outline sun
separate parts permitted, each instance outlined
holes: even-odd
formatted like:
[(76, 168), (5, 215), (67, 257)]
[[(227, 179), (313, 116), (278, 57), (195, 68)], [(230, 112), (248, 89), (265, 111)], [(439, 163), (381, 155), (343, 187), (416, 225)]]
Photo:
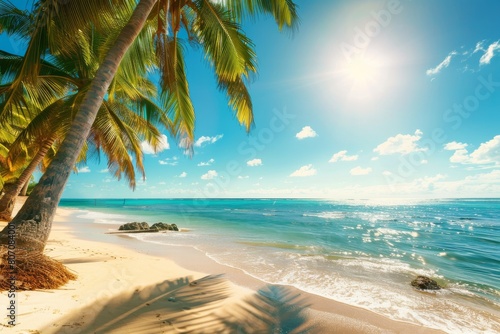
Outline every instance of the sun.
[(387, 86), (387, 82), (384, 80), (387, 66), (381, 58), (373, 55), (364, 54), (360, 54), (342, 62), (342, 63), (338, 72), (341, 85), (343, 88), (348, 90), (348, 95), (351, 99), (370, 100), (381, 96)]
[(356, 84), (363, 85), (371, 84), (374, 80), (377, 75), (377, 69), (376, 64), (369, 60), (363, 57), (358, 57), (347, 64), (346, 72), (352, 82)]

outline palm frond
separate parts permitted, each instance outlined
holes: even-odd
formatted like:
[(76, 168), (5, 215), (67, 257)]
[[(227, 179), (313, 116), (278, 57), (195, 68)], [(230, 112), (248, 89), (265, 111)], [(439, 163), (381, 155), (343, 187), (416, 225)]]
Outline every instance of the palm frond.
[(299, 20), (298, 17), (296, 4), (291, 0), (226, 0), (222, 3), (230, 10), (233, 19), (240, 21), (244, 18), (249, 17), (255, 17), (261, 14), (270, 14), (275, 20), (280, 30), (287, 28), (293, 31), (297, 28)]
[(242, 78), (238, 78), (233, 81), (226, 81), (220, 80), (218, 84), (219, 89), (226, 91), (228, 96), (229, 104), (235, 112), (237, 119), (239, 123), (244, 125), (248, 133), (254, 123), (253, 112), (253, 108), (252, 104), (251, 97), (244, 82)]
[(164, 126), (169, 132), (175, 136), (175, 127), (173, 122), (170, 118), (168, 114), (168, 106), (159, 105), (156, 101), (154, 101), (147, 95), (140, 93), (139, 92), (140, 96), (134, 101), (135, 105), (135, 110), (144, 118), (149, 122), (156, 124), (160, 124)]
[(183, 141), (187, 150), (191, 150), (194, 137), (194, 128), (195, 120), (194, 107), (193, 107), (189, 92), (189, 87), (186, 75), (183, 54), (182, 45), (177, 42), (176, 45), (176, 54), (175, 75), (176, 79), (172, 87), (163, 87), (162, 98), (166, 100), (162, 102), (167, 106), (170, 117), (169, 117), (172, 121), (173, 129), (172, 134)]
[[(158, 123), (158, 121), (151, 122), (151, 121), (146, 119), (137, 113), (136, 109), (133, 110), (122, 103), (117, 102), (112, 104), (113, 108), (112, 110), (120, 121), (125, 124), (129, 127), (133, 129), (138, 138), (145, 139), (154, 149), (160, 145), (161, 134), (157, 127), (152, 123)], [(152, 102), (150, 102), (152, 108), (160, 108)], [(135, 106), (133, 102), (130, 105)], [(138, 100), (142, 102), (142, 98)], [(137, 144), (137, 149), (139, 146)]]
[(73, 102), (75, 96), (70, 96), (65, 99), (59, 99), (42, 110), (17, 134), (17, 138), (12, 143), (9, 148), (9, 160), (13, 162), (19, 158), (21, 151), (27, 147), (33, 146), (37, 146), (47, 138), (55, 136), (60, 138), (64, 138), (65, 134), (69, 128), (72, 120), (71, 115), (68, 111), (70, 106)]
[(19, 37), (23, 37), (27, 36), (32, 28), (32, 24), (33, 18), (29, 13), (18, 8), (8, 0), (0, 1), (0, 33), (5, 33), (9, 35), (16, 35)]
[[(104, 102), (97, 116), (90, 134), (93, 144), (98, 152), (102, 151), (106, 154), (108, 161), (108, 167), (111, 173), (120, 181), (123, 173), (129, 182), (129, 186), (134, 190), (136, 185), (135, 171), (131, 156), (129, 154), (129, 149), (136, 150), (140, 152), (140, 148), (134, 147), (137, 142), (134, 132), (131, 128), (121, 122), (113, 111), (113, 105), (107, 102)], [(141, 156), (135, 158), (141, 161)]]
[(221, 5), (215, 4), (208, 0), (197, 0), (196, 5), (197, 17), (193, 26), (193, 30), (199, 36), (199, 40), (203, 47), (206, 55), (209, 61), (214, 67), (217, 77), (225, 81), (233, 81), (242, 75), (247, 76), (251, 73), (256, 71), (256, 55), (251, 41), (242, 31), (239, 25), (231, 19), (230, 12)]

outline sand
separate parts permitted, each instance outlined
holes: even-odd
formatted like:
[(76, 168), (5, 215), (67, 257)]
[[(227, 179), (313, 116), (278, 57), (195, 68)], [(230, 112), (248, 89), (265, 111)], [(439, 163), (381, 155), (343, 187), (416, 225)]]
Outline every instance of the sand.
[[(45, 252), (49, 256), (62, 262), (72, 271), (78, 275), (77, 279), (56, 290), (16, 292), (16, 327), (8, 326), (7, 309), (10, 300), (4, 291), (0, 297), (1, 320), (0, 333), (222, 333), (272, 333), (276, 327), (276, 319), (282, 319), (286, 332), (297, 333), (304, 330), (311, 333), (439, 333), (443, 332), (416, 325), (392, 320), (369, 311), (306, 293), (288, 286), (272, 286), (253, 278), (234, 268), (220, 265), (192, 247), (172, 247), (168, 250), (122, 235), (105, 234), (109, 226), (91, 223), (78, 217), (76, 211), (59, 208)], [(15, 206), (17, 211), (24, 199), (22, 197)], [(0, 222), (0, 227), (5, 226), (6, 222)]]

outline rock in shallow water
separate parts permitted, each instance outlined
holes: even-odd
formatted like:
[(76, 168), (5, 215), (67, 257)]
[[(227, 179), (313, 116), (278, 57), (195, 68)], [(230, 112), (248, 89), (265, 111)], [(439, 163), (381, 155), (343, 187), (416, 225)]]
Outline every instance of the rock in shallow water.
[(178, 228), (176, 224), (168, 224), (160, 222), (158, 223), (156, 223), (151, 226), (151, 229), (164, 230), (178, 231)]
[(424, 276), (419, 276), (411, 282), (411, 285), (420, 290), (440, 290), (441, 288), (436, 281), (435, 281), (428, 277)]
[(169, 224), (160, 222), (154, 224), (150, 227), (148, 223), (144, 222), (140, 223), (136, 222), (130, 222), (132, 223), (127, 223), (120, 226), (118, 230), (121, 231), (139, 231), (150, 232), (166, 230), (175, 231), (179, 231), (179, 230), (176, 224)]
[(127, 223), (119, 227), (119, 230), (147, 230), (150, 228), (148, 223), (144, 222), (140, 223), (136, 222), (131, 222), (133, 223)]

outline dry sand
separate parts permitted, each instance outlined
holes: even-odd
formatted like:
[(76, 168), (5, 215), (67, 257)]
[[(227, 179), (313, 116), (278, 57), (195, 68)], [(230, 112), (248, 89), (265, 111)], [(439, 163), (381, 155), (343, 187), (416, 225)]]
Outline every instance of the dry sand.
[[(16, 301), (16, 327), (7, 326), (7, 310), (9, 299), (6, 292), (2, 292), (0, 298), (1, 321), (0, 333), (219, 333), (272, 333), (276, 319), (281, 318), (291, 334), (305, 329), (312, 333), (443, 333), (425, 327), (394, 321), (366, 310), (305, 293), (290, 287), (268, 285), (236, 269), (218, 264), (193, 248), (183, 247), (172, 247), (168, 250), (121, 235), (104, 234), (107, 228), (78, 218), (75, 211), (60, 208), (57, 212), (50, 238), (45, 250), (46, 254), (60, 261), (78, 275), (78, 279), (56, 290), (17, 292)], [(15, 206), (17, 211), (23, 201), (22, 197)], [(0, 227), (5, 226), (6, 222), (0, 223)]]

